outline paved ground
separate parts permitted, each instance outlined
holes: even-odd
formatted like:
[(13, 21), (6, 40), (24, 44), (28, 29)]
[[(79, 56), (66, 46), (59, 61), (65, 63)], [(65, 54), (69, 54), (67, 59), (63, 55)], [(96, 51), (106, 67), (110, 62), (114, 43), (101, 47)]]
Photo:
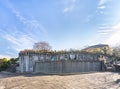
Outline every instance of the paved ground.
[(42, 75), (36, 74), (38, 75), (34, 74), (22, 74), (22, 75), (6, 73), (0, 73), (0, 89), (120, 89), (120, 82), (119, 84), (120, 75), (118, 73), (104, 72), (102, 73), (93, 73), (85, 74), (69, 75)]

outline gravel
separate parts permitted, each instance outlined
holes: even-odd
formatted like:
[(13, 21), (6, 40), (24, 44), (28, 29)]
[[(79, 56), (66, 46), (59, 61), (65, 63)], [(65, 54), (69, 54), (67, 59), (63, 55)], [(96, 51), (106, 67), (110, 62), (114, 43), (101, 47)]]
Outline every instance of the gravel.
[(101, 72), (93, 73), (70, 75), (49, 75), (33, 74), (15, 74), (3, 72), (1, 73), (0, 74), (0, 89), (120, 89), (120, 77), (119, 73), (107, 72)]

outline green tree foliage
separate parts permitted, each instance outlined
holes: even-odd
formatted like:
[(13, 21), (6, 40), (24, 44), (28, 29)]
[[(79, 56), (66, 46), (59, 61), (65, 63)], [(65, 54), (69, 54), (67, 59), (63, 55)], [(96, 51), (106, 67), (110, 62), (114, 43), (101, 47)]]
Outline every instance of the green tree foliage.
[(4, 61), (2, 62), (8, 62), (8, 59), (6, 58), (1, 59)]
[(0, 60), (0, 71), (6, 69), (8, 67), (9, 67), (10, 64), (9, 63), (7, 58), (3, 58), (1, 59)]
[(11, 58), (9, 61), (7, 58), (4, 58), (0, 59), (0, 71), (1, 71), (5, 70), (13, 64), (15, 64), (18, 60), (18, 58)]
[(7, 62), (9, 60), (7, 58), (4, 58), (0, 59), (0, 64), (4, 63), (2, 62)]
[(15, 64), (18, 60), (18, 58), (12, 58), (9, 60), (11, 64)]

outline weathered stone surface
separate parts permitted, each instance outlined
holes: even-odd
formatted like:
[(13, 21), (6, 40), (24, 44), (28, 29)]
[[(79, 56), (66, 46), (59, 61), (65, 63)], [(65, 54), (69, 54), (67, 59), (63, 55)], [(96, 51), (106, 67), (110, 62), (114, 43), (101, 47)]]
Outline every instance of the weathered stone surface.
[[(38, 72), (55, 73), (71, 73), (82, 72), (99, 71), (103, 70), (104, 68), (103, 64), (101, 64), (101, 60), (100, 62), (99, 58), (101, 54), (97, 54), (85, 53), (77, 52), (77, 51), (70, 53), (72, 52), (60, 52), (62, 53), (56, 52), (47, 52), (31, 51), (25, 51), (22, 53), (20, 53), (19, 58), (20, 62), (19, 66), (20, 64), (20, 71), (23, 72)], [(103, 57), (102, 55), (101, 57)], [(103, 67), (101, 67), (102, 65)]]
[(89, 61), (79, 61), (73, 60), (75, 61), (67, 60), (63, 60), (59, 61), (50, 61), (44, 62), (40, 61), (36, 62), (35, 67), (34, 73), (35, 72), (49, 73), (47, 74), (51, 73), (73, 73), (84, 72), (101, 71), (101, 62), (99, 61), (91, 61), (93, 62)]

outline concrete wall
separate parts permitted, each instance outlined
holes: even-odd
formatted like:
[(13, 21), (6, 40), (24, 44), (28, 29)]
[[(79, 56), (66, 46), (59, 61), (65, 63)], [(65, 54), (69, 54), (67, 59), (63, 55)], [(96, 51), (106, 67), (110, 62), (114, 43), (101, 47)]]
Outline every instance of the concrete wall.
[(35, 72), (52, 73), (69, 73), (82, 72), (99, 71), (103, 70), (104, 68), (103, 64), (99, 61), (101, 57), (102, 60), (101, 54), (94, 54), (86, 53), (82, 53), (75, 51), (77, 52), (67, 52), (63, 53), (55, 52), (54, 53), (48, 52), (44, 52), (42, 53), (38, 51), (39, 52), (35, 51), (36, 52), (32, 51), (24, 51), (22, 54), (22, 52), (19, 54), (20, 72)]
[(41, 61), (35, 62), (34, 71), (35, 72), (50, 73), (71, 73), (84, 72), (99, 71), (101, 71), (101, 62), (96, 60), (89, 60), (91, 61), (87, 60), (86, 61), (74, 60), (59, 60), (57, 61)]

